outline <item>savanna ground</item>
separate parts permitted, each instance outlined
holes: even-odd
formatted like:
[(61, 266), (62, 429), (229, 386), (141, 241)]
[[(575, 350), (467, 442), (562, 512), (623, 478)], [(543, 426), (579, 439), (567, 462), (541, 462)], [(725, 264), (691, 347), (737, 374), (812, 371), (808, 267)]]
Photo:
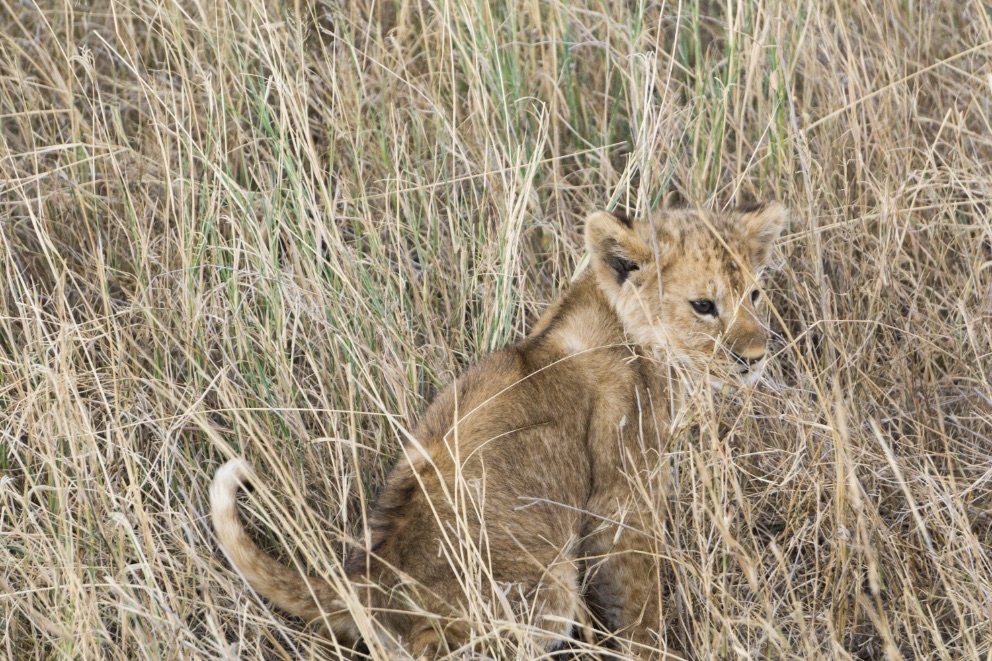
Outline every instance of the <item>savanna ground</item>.
[[(256, 536), (289, 561), (330, 576), (417, 413), (454, 374), (485, 353), (521, 337), (582, 263), (581, 219), (592, 208), (711, 207), (778, 198), (794, 210), (766, 288), (774, 307), (774, 363), (757, 389), (692, 403), (667, 446), (670, 495), (657, 527), (670, 569), (670, 638), (703, 658), (979, 659), (992, 656), (992, 143), (992, 15), (980, 2), (809, 0), (642, 2), (323, 1), (11, 0), (0, 7), (0, 655), (12, 658), (318, 658), (333, 655), (304, 623), (281, 616), (253, 595), (217, 550), (206, 515), (206, 485), (225, 458), (245, 455), (272, 483), (250, 499)], [(477, 588), (465, 594), (496, 656), (527, 659), (538, 654), (508, 617), (481, 605)]]

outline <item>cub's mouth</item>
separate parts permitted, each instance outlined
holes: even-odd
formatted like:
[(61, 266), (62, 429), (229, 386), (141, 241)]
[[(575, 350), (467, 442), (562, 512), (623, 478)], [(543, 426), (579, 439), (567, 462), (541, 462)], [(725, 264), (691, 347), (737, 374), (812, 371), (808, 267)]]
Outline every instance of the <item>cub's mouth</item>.
[(707, 380), (716, 391), (732, 391), (754, 385), (760, 379), (768, 360), (766, 355), (756, 360), (747, 360), (734, 355), (715, 356), (708, 353), (684, 351), (672, 351), (670, 346), (665, 355), (670, 362), (677, 362), (690, 378)]
[(710, 363), (697, 368), (700, 373), (704, 375), (712, 389), (718, 392), (727, 393), (750, 387), (757, 383), (760, 379), (767, 361), (764, 359), (751, 365), (742, 365), (736, 362), (720, 364)]

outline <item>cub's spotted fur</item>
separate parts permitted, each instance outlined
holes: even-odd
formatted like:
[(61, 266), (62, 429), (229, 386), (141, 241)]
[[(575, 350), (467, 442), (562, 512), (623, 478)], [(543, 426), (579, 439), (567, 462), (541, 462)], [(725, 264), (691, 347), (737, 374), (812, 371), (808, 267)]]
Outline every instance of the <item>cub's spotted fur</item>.
[[(655, 468), (667, 435), (669, 393), (688, 372), (702, 373), (717, 387), (753, 379), (765, 360), (766, 334), (756, 281), (788, 214), (779, 204), (724, 213), (665, 210), (643, 221), (598, 212), (585, 223), (590, 266), (522, 341), (487, 357), (456, 379), (429, 407), (380, 494), (370, 517), (371, 540), (344, 559), (345, 574), (373, 618), (376, 638), (386, 649), (430, 658), (464, 644), (474, 621), (463, 600), (470, 572), (459, 561), (470, 546), (487, 564), (472, 575), (473, 589), (487, 598), (494, 616), (524, 620), (543, 633), (549, 649), (568, 636), (584, 600), (601, 625), (615, 633), (626, 655), (659, 659), (666, 646), (660, 591), (663, 550), (651, 528), (658, 507), (631, 487), (631, 477)], [(339, 641), (353, 642), (360, 633), (340, 594), (326, 581), (300, 574), (269, 557), (247, 535), (237, 514), (236, 492), (250, 475), (246, 463), (235, 459), (219, 469), (211, 489), (212, 518), (222, 548), (255, 590), (289, 613), (324, 623)]]

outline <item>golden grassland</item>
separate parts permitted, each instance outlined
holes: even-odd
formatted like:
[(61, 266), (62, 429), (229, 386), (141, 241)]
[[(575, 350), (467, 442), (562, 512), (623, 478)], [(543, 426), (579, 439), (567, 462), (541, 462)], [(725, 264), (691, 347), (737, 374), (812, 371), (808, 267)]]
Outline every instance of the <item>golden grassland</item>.
[[(316, 629), (278, 614), (249, 591), (218, 550), (205, 514), (208, 480), (226, 457), (245, 456), (272, 482), (252, 495), (254, 533), (285, 560), (333, 576), (406, 432), (436, 391), (473, 360), (521, 337), (581, 265), (581, 217), (595, 208), (721, 207), (777, 198), (794, 210), (766, 290), (774, 307), (774, 362), (759, 387), (727, 397), (704, 397), (688, 405), (665, 450), (670, 491), (654, 532), (665, 541), (671, 639), (703, 658), (980, 659), (992, 656), (992, 28), (992, 13), (980, 2), (761, 0), (642, 2), (481, 1), (11, 0), (0, 5), (0, 652), (13, 659), (327, 658)], [(480, 587), (464, 595), (497, 658), (532, 658), (538, 654), (512, 619), (483, 605)]]

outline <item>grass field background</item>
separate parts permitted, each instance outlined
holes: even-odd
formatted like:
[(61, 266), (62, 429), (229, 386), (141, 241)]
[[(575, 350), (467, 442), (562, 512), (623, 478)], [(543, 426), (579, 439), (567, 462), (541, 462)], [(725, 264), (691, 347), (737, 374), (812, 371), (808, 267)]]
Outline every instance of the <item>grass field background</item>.
[[(690, 404), (668, 447), (669, 499), (657, 527), (670, 571), (669, 638), (703, 659), (990, 659), (992, 644), (992, 16), (981, 2), (806, 0), (635, 2), (481, 1), (11, 0), (0, 9), (0, 655), (15, 659), (325, 658), (316, 630), (273, 611), (249, 591), (218, 550), (205, 514), (208, 481), (226, 457), (246, 456), (270, 482), (250, 500), (255, 535), (284, 558), (325, 576), (337, 572), (345, 536), (361, 534), (364, 512), (420, 410), (454, 374), (493, 349), (518, 339), (568, 283), (582, 257), (581, 218), (594, 208), (649, 209), (685, 205), (711, 208), (777, 198), (794, 210), (766, 290), (774, 307), (774, 363), (755, 391)], [(498, 657), (531, 659), (536, 653), (515, 622), (483, 606), (478, 589), (465, 592)]]

